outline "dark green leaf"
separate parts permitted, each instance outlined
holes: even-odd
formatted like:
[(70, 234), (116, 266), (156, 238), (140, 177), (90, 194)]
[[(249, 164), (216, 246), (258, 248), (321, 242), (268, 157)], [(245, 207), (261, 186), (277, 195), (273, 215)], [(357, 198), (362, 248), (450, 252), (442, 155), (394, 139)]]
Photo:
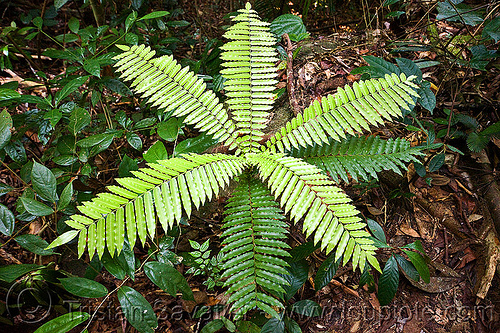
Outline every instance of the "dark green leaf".
[(488, 37), (492, 38), (495, 42), (496, 44), (500, 39), (500, 16), (497, 16), (492, 20), (485, 25), (483, 29), (483, 37)]
[(6, 236), (10, 236), (14, 230), (15, 224), (15, 218), (12, 212), (5, 206), (1, 204), (0, 205), (0, 232)]
[(367, 224), (372, 234), (379, 240), (385, 244), (387, 244), (387, 242), (385, 234), (383, 228), (375, 221), (371, 219), (367, 219)]
[(285, 292), (284, 299), (288, 301), (292, 298), (303, 285), (306, 281), (308, 277), (309, 266), (306, 260), (302, 259), (301, 261), (295, 262), (290, 263), (290, 265), (287, 269), (289, 273), (288, 275), (284, 275), (283, 278), (290, 284), (287, 286), (283, 286)]
[(200, 333), (214, 333), (223, 328), (224, 326), (224, 322), (220, 319), (214, 319), (208, 323), (201, 329)]
[(254, 323), (250, 321), (243, 320), (236, 322), (236, 326), (239, 332), (242, 333), (260, 333), (261, 331), (260, 327), (258, 326)]
[(377, 76), (372, 75), (373, 78), (382, 78), (387, 74), (391, 75), (389, 74), (395, 73), (399, 75), (401, 71), (398, 67), (393, 64), (389, 62), (384, 60), (384, 59), (373, 56), (363, 56), (363, 58), (373, 69), (377, 71)]
[(179, 119), (175, 118), (171, 118), (164, 122), (160, 123), (158, 126), (157, 132), (160, 137), (161, 138), (166, 141), (171, 142), (175, 141), (177, 138), (179, 133), (180, 127), (182, 123)]
[(429, 172), (434, 172), (438, 170), (443, 166), (445, 161), (445, 157), (444, 153), (442, 153), (435, 155), (430, 161), (428, 167)]
[(134, 176), (133, 175), (130, 171), (135, 171), (139, 169), (137, 161), (131, 158), (126, 155), (124, 155), (124, 156), (121, 163), (120, 163), (118, 172), (120, 177)]
[(10, 283), (22, 276), (30, 272), (38, 269), (44, 267), (39, 265), (33, 264), (14, 264), (16, 265), (11, 265), (0, 267), (0, 280), (5, 282)]
[(429, 269), (426, 263), (424, 258), (418, 253), (412, 251), (404, 250), (403, 251), (409, 258), (412, 263), (415, 267), (418, 272), (418, 273), (424, 282), (429, 283), (430, 281), (430, 274)]
[(127, 240), (126, 239), (125, 245), (120, 255), (113, 257), (110, 256), (109, 252), (105, 251), (101, 259), (104, 266), (112, 275), (121, 280), (123, 280), (127, 274), (133, 279), (135, 275), (135, 257), (133, 251), (131, 250)]
[(18, 140), (9, 142), (5, 147), (4, 146), (5, 151), (12, 160), (20, 164), (25, 164), (27, 161), (26, 151), (23, 144)]
[(134, 124), (133, 128), (136, 129), (141, 129), (149, 127), (153, 125), (156, 121), (156, 119), (154, 118), (146, 118), (144, 119), (143, 119)]
[(138, 21), (157, 18), (163, 17), (169, 15), (169, 12), (167, 11), (155, 11), (153, 12), (148, 14), (144, 16), (139, 19), (138, 20)]
[(189, 300), (194, 300), (193, 294), (186, 280), (181, 273), (177, 271), (174, 267), (168, 264), (152, 261), (154, 262), (148, 262), (144, 267), (144, 271), (151, 281), (166, 292), (175, 297), (177, 293), (177, 289), (181, 291), (184, 299)]
[(32, 168), (31, 175), (31, 180), (35, 191), (41, 198), (50, 202), (55, 203), (58, 198), (56, 188), (56, 179), (54, 175), (51, 170), (35, 161)]
[(62, 112), (58, 109), (51, 109), (44, 115), (44, 119), (50, 120), (49, 121), (53, 127), (55, 127), (62, 117)]
[(488, 136), (484, 136), (479, 134), (475, 132), (473, 132), (468, 135), (467, 140), (467, 145), (469, 149), (473, 152), (479, 152), (486, 147), (490, 140)]
[(118, 80), (114, 79), (111, 79), (104, 81), (104, 85), (113, 92), (118, 94), (122, 96), (130, 96), (133, 94), (130, 90), (125, 84)]
[(58, 156), (53, 158), (52, 161), (57, 164), (61, 166), (69, 166), (78, 161), (78, 157), (71, 155), (60, 155)]
[(342, 257), (335, 261), (335, 253), (331, 253), (320, 266), (316, 274), (314, 282), (315, 286), (315, 290), (318, 291), (325, 287), (333, 278), (338, 268), (341, 263)]
[[(34, 18), (33, 19), (32, 21), (35, 26), (39, 29), (41, 29), (43, 25), (43, 19), (39, 16), (38, 16)], [(58, 0), (58, 1), (62, 2), (60, 1), (66, 1), (64, 0)]]
[(370, 271), (369, 265), (365, 265), (364, 269), (360, 277), (360, 279), (359, 286), (362, 287), (366, 285), (368, 288), (368, 292), (372, 293), (375, 289), (375, 282), (373, 276)]
[(408, 77), (412, 75), (416, 76), (418, 79), (417, 83), (419, 83), (422, 79), (422, 73), (420, 69), (412, 60), (404, 58), (397, 58), (396, 60), (397, 64), (402, 72), (406, 74)]
[(88, 279), (80, 277), (72, 277), (68, 278), (63, 278), (59, 279), (63, 287), (69, 292), (75, 295), (80, 297), (93, 298), (98, 298), (106, 296), (108, 292), (107, 288), (101, 284), (95, 281)]
[(420, 97), (418, 101), (422, 107), (429, 111), (433, 114), (433, 110), (435, 109), (436, 103), (436, 97), (430, 88), (430, 84), (427, 86), (425, 83), (428, 81), (424, 81), (421, 88), (417, 91)]
[(295, 247), (294, 248), (290, 250), (290, 258), (286, 261), (291, 262), (296, 262), (301, 260), (307, 257), (320, 247), (318, 246), (320, 245), (315, 245), (314, 242), (310, 241)]
[(297, 35), (301, 34), (306, 33), (306, 28), (303, 23), (302, 18), (296, 15), (290, 14), (285, 14), (278, 17), (271, 23), (270, 28), (271, 32), (280, 37), (286, 33), (290, 35), (292, 34)]
[(389, 304), (394, 297), (397, 291), (399, 282), (399, 272), (397, 262), (394, 256), (391, 256), (386, 263), (382, 274), (379, 279), (378, 290), (378, 297), (379, 301), (382, 306)]
[(438, 20), (446, 20), (452, 22), (461, 22), (467, 25), (474, 26), (483, 22), (483, 18), (473, 11), (471, 11), (469, 6), (462, 4), (457, 3), (452, 5), (449, 1), (451, 0), (447, 0), (445, 1), (438, 1), (437, 6), (438, 14), (436, 18)]
[(128, 31), (132, 24), (136, 21), (137, 17), (137, 13), (136, 11), (132, 11), (127, 17), (125, 21), (125, 30)]
[(143, 296), (132, 288), (127, 286), (122, 286), (118, 291), (117, 295), (125, 317), (132, 326), (142, 333), (154, 332), (154, 329), (159, 325), (155, 314), (151, 306)]
[(21, 95), (16, 91), (11, 89), (1, 88), (0, 89), (0, 102), (19, 98)]
[(83, 67), (88, 73), (95, 76), (100, 77), (100, 64), (98, 60), (96, 59), (86, 59), (84, 62)]
[(68, 127), (69, 131), (75, 136), (80, 133), (81, 130), (90, 124), (91, 120), (91, 116), (86, 109), (80, 107), (76, 107), (71, 113)]
[(134, 149), (138, 150), (142, 150), (142, 141), (140, 137), (135, 133), (133, 133), (128, 132), (127, 131), (126, 138), (128, 142)]
[(2, 196), (12, 191), (14, 188), (8, 185), (1, 182), (0, 183), (0, 196)]
[(55, 211), (54, 210), (46, 205), (33, 199), (26, 197), (22, 197), (18, 200), (21, 200), (21, 202), (28, 213), (35, 216), (46, 216), (51, 214)]
[(54, 6), (57, 10), (58, 9), (65, 5), (69, 0), (55, 0), (54, 2)]
[(78, 34), (79, 28), (80, 30), (80, 25), (79, 20), (74, 17), (71, 17), (68, 22), (68, 27), (72, 33)]
[(21, 235), (15, 238), (15, 240), (20, 246), (29, 251), (36, 254), (41, 255), (50, 255), (55, 254), (53, 249), (46, 250), (49, 244), (38, 236), (31, 234), (24, 234), (26, 235)]
[(104, 133), (103, 134), (99, 134), (88, 137), (77, 142), (77, 145), (82, 148), (90, 148), (95, 146), (109, 139), (114, 137), (114, 134)]
[(296, 321), (288, 317), (284, 317), (285, 326), (288, 333), (302, 333), (302, 331), (300, 327)]
[(168, 159), (168, 156), (167, 151), (164, 145), (161, 141), (158, 141), (150, 147), (143, 155), (143, 157), (147, 162), (152, 163), (153, 163), (159, 160), (164, 160)]
[(213, 139), (212, 136), (208, 136), (203, 134), (197, 137), (185, 140), (181, 142), (175, 147), (174, 151), (174, 155), (177, 156), (180, 154), (183, 154), (191, 152), (194, 153), (201, 153), (216, 144), (219, 141)]
[(13, 126), (12, 118), (5, 108), (0, 114), (0, 150), (4, 148), (9, 142), (11, 137), (11, 129)]
[(83, 312), (72, 312), (65, 314), (55, 318), (39, 327), (34, 333), (65, 333), (71, 330), (75, 327), (88, 320), (90, 314)]
[(262, 328), (260, 333), (284, 333), (285, 331), (285, 322), (282, 320), (275, 318), (270, 318)]
[(61, 194), (61, 196), (57, 205), (57, 209), (60, 211), (67, 207), (68, 205), (71, 201), (73, 194), (73, 183), (71, 182), (66, 185)]
[(413, 249), (417, 251), (421, 252), (421, 254), (425, 254), (425, 251), (422, 245), (420, 240), (417, 240), (411, 243), (401, 247), (402, 248)]
[(310, 317), (314, 317), (319, 316), (322, 314), (322, 309), (320, 305), (315, 302), (311, 300), (302, 300), (294, 303), (291, 307), (291, 311), (298, 313), (298, 314)]
[(420, 280), (420, 276), (414, 265), (409, 261), (402, 256), (398, 254), (395, 254), (395, 257), (401, 269), (406, 275), (408, 277), (415, 281), (419, 281)]
[(83, 76), (76, 78), (67, 83), (63, 88), (56, 93), (55, 98), (55, 105), (58, 106), (61, 101), (76, 90), (77, 89), (86, 82), (89, 77), (90, 76)]

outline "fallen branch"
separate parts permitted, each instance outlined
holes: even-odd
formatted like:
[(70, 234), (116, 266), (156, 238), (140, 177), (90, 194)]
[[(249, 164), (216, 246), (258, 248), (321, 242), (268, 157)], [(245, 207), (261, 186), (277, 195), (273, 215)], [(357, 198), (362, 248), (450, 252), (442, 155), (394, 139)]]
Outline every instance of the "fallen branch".
[(293, 73), (293, 50), (291, 40), (286, 32), (283, 36), (287, 44), (286, 51), (287, 49), (287, 90), (291, 107), (295, 116), (300, 112), (300, 108), (297, 101), (295, 97), (293, 79), (294, 78)]

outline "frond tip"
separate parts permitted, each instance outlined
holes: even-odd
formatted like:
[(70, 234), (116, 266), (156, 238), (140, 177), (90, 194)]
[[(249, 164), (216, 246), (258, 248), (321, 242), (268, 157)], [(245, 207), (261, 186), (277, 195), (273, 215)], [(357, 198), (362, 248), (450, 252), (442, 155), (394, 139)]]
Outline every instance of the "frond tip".
[(279, 317), (273, 307), (283, 308), (281, 302), (265, 293), (266, 290), (284, 293), (283, 286), (288, 283), (281, 275), (288, 274), (285, 268), (288, 264), (280, 257), (290, 256), (285, 250), (290, 247), (280, 239), (286, 239), (288, 233), (286, 229), (287, 225), (281, 212), (268, 190), (258, 179), (254, 179), (248, 175), (241, 177), (240, 182), (229, 202), (226, 212), (228, 214), (224, 220), (223, 245), (223, 266), (224, 272), (222, 277), (227, 279), (224, 285), (229, 287), (227, 292), (231, 294), (227, 302), (232, 304), (232, 309), (238, 318), (255, 307)]

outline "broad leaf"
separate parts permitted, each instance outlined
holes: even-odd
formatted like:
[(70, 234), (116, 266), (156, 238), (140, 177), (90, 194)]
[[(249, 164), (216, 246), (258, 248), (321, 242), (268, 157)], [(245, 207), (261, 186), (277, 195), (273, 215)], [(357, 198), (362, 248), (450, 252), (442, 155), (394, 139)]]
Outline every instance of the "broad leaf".
[(11, 129), (13, 125), (11, 116), (10, 115), (7, 111), (6, 109), (0, 113), (0, 150), (4, 148), (8, 143), (10, 141), (11, 135)]
[(429, 283), (430, 281), (430, 274), (429, 269), (425, 260), (420, 254), (412, 251), (404, 250), (403, 251), (409, 258), (412, 263), (415, 267), (419, 274), (422, 278), (424, 282)]
[(325, 287), (333, 278), (340, 264), (341, 264), (342, 258), (335, 260), (335, 253), (331, 253), (328, 257), (319, 267), (314, 280), (315, 290), (318, 291)]
[(406, 275), (408, 277), (415, 281), (419, 281), (420, 280), (420, 276), (414, 265), (409, 261), (402, 256), (398, 254), (395, 254), (395, 257), (401, 269)]
[(90, 76), (82, 76), (74, 79), (69, 82), (60, 90), (56, 93), (55, 98), (55, 106), (57, 107), (62, 100), (75, 91), (82, 85), (86, 82), (89, 77)]
[(379, 279), (378, 290), (378, 297), (379, 301), (382, 306), (389, 304), (394, 297), (397, 291), (399, 283), (399, 271), (398, 267), (397, 262), (394, 256), (391, 256), (386, 263), (384, 268), (382, 274)]
[(47, 248), (48, 249), (54, 248), (67, 243), (74, 239), (78, 234), (80, 232), (77, 230), (71, 230), (64, 233), (55, 239)]
[(164, 160), (168, 159), (168, 154), (164, 144), (160, 141), (158, 141), (152, 145), (143, 155), (143, 157), (147, 162), (152, 163), (153, 163), (159, 160)]
[(285, 14), (278, 17), (271, 23), (270, 28), (272, 32), (276, 35), (280, 37), (284, 34), (287, 33), (292, 41), (298, 41), (296, 37), (300, 36), (306, 33), (306, 28), (303, 22), (301, 17), (291, 14)]
[(71, 312), (57, 317), (39, 327), (34, 333), (65, 333), (89, 319), (89, 314), (85, 312)]
[(30, 272), (44, 267), (39, 265), (33, 264), (14, 264), (16, 265), (11, 265), (0, 267), (0, 280), (5, 282), (10, 283), (22, 276)]
[(6, 236), (10, 236), (12, 233), (14, 229), (15, 223), (15, 219), (13, 213), (5, 206), (1, 204), (0, 205), (0, 232)]
[(42, 203), (33, 199), (26, 197), (22, 197), (18, 200), (21, 200), (21, 202), (28, 213), (35, 216), (46, 216), (51, 214), (55, 211), (53, 209)]
[(151, 281), (156, 285), (175, 298), (178, 289), (181, 291), (184, 299), (189, 300), (194, 300), (193, 294), (186, 280), (183, 275), (172, 266), (168, 264), (152, 261), (154, 262), (148, 262), (144, 267), (144, 271)]
[[(58, 199), (56, 188), (56, 179), (54, 175), (51, 170), (35, 161), (32, 168), (31, 175), (31, 180), (35, 191), (41, 198), (50, 202), (55, 203)], [(36, 215), (39, 216), (44, 216), (42, 215)]]
[(155, 328), (159, 325), (155, 314), (151, 306), (143, 296), (132, 288), (127, 286), (122, 286), (118, 291), (117, 295), (125, 317), (132, 326), (142, 333), (153, 333)]
[(75, 295), (80, 297), (93, 298), (98, 298), (106, 296), (108, 292), (107, 288), (101, 284), (95, 281), (88, 279), (80, 277), (71, 277), (67, 278), (63, 278), (59, 279), (64, 288), (69, 292)]
[(54, 249), (46, 249), (49, 244), (44, 240), (38, 236), (31, 234), (24, 234), (26, 235), (21, 235), (15, 238), (15, 240), (20, 246), (29, 251), (36, 254), (41, 255), (50, 255), (55, 254)]
[(282, 320), (275, 318), (270, 318), (262, 328), (260, 333), (284, 333), (285, 331), (285, 322)]
[(73, 194), (73, 183), (71, 182), (66, 185), (66, 186), (63, 190), (60, 198), (57, 205), (57, 209), (60, 211), (67, 207), (68, 205), (71, 201)]
[(385, 244), (387, 244), (387, 242), (386, 237), (384, 231), (380, 225), (375, 221), (371, 219), (367, 219), (367, 224), (371, 232), (374, 236), (376, 238), (380, 241)]
[(86, 109), (80, 107), (76, 107), (72, 112), (70, 118), (68, 128), (73, 135), (75, 136), (80, 133), (81, 130), (90, 124), (91, 120), (91, 116), (90, 115)]
[(298, 313), (298, 314), (310, 317), (314, 317), (319, 316), (322, 314), (322, 309), (320, 305), (315, 302), (311, 300), (302, 300), (297, 302), (292, 305), (291, 306), (291, 311)]
[(290, 265), (287, 269), (289, 273), (288, 275), (284, 275), (283, 277), (289, 284), (288, 286), (284, 286), (285, 292), (286, 292), (283, 298), (288, 301), (292, 298), (303, 285), (306, 281), (308, 277), (309, 267), (308, 263), (304, 259), (297, 262), (290, 263)]

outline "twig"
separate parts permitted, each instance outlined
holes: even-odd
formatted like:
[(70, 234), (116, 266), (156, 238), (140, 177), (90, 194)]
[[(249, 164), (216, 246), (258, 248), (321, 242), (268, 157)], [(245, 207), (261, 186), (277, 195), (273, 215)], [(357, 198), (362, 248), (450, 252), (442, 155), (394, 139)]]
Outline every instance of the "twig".
[(292, 108), (293, 112), (295, 116), (300, 112), (300, 108), (294, 94), (293, 73), (293, 55), (292, 44), (290, 38), (286, 32), (283, 36), (287, 44), (286, 51), (287, 49), (287, 90), (290, 104)]

